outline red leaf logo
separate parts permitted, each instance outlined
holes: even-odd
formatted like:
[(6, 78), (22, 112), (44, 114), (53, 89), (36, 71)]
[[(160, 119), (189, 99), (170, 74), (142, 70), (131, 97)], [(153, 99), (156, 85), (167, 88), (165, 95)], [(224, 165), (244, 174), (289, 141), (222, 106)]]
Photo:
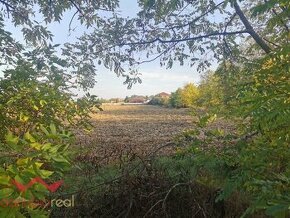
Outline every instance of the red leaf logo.
[(60, 180), (51, 184), (50, 185), (46, 183), (43, 179), (39, 177), (36, 177), (32, 179), (28, 184), (24, 185), (21, 183), (14, 180), (12, 182), (17, 188), (20, 192), (23, 192), (30, 188), (33, 184), (38, 183), (39, 183), (46, 187), (50, 192), (54, 192), (63, 184), (64, 180)]

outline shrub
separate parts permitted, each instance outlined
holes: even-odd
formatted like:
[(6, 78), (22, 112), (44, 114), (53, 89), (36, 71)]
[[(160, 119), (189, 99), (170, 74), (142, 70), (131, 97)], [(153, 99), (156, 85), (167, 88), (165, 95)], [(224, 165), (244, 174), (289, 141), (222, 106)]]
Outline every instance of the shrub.
[(155, 96), (147, 103), (151, 105), (168, 106), (169, 100), (168, 98), (158, 96)]
[[(6, 217), (43, 217), (48, 215), (48, 210), (44, 210), (35, 205), (35, 200), (44, 200), (49, 196), (49, 192), (40, 184), (35, 184), (26, 191), (18, 190), (14, 184), (14, 180), (23, 184), (27, 184), (33, 179), (38, 177), (50, 181), (54, 181), (63, 178), (63, 173), (70, 168), (69, 158), (70, 158), (69, 146), (73, 137), (67, 130), (74, 126), (88, 128), (92, 125), (89, 123), (90, 113), (96, 111), (98, 106), (94, 96), (87, 95), (80, 99), (74, 100), (70, 92), (70, 87), (61, 78), (58, 80), (51, 74), (46, 75), (40, 72), (30, 64), (21, 62), (15, 69), (6, 70), (4, 73), (4, 78), (0, 80), (0, 150), (1, 154), (0, 165), (0, 201), (10, 201), (16, 204), (11, 206), (0, 205), (0, 215)], [(18, 204), (25, 202), (25, 204)]]
[(275, 217), (284, 218), (289, 217), (290, 199), (290, 161), (289, 138), (290, 121), (289, 98), (289, 48), (285, 47), (279, 51), (257, 60), (258, 68), (251, 65), (243, 67), (243, 74), (247, 76), (247, 82), (240, 84), (239, 91), (239, 96), (240, 107), (238, 110), (244, 119), (240, 126), (240, 130), (226, 135), (221, 129), (212, 129), (206, 128), (207, 124), (212, 121), (214, 117), (209, 115), (201, 117), (196, 124), (197, 128), (193, 131), (187, 132), (184, 138), (191, 140), (191, 146), (185, 152), (193, 153), (195, 157), (194, 164), (199, 167), (199, 171), (203, 174), (209, 174), (216, 185), (219, 184), (221, 191), (216, 201), (227, 199), (236, 191), (243, 193), (249, 196), (250, 205), (244, 213), (243, 217), (261, 210), (267, 215)]
[(194, 106), (197, 100), (199, 95), (199, 91), (197, 87), (193, 84), (192, 83), (188, 83), (182, 88), (177, 89), (176, 92), (173, 92), (170, 97), (169, 102), (170, 106), (175, 108), (188, 107)]
[(90, 112), (94, 112), (98, 105), (97, 104), (94, 97), (88, 95), (81, 99), (74, 100), (72, 94), (69, 93), (66, 86), (51, 82), (46, 80), (42, 81), (38, 78), (37, 73), (29, 64), (18, 65), (14, 70), (8, 70), (4, 72), (5, 78), (0, 80), (0, 140), (3, 139), (8, 130), (14, 134), (22, 137), (26, 132), (34, 129), (41, 124), (46, 125), (53, 123), (58, 126), (78, 126), (82, 124), (89, 127)]
[(4, 217), (24, 217), (23, 214), (28, 214), (32, 217), (46, 217), (48, 213), (37, 205), (35, 201), (46, 201), (49, 194), (48, 190), (39, 184), (35, 184), (30, 188), (24, 191), (18, 190), (13, 181), (16, 181), (26, 185), (33, 179), (39, 177), (46, 180), (49, 183), (62, 178), (65, 171), (69, 169), (70, 165), (68, 148), (71, 142), (71, 134), (62, 130), (57, 130), (55, 125), (51, 124), (49, 128), (41, 127), (40, 130), (32, 133), (27, 132), (21, 137), (14, 135), (10, 132), (6, 135), (5, 141), (1, 143), (0, 180), (0, 199), (1, 203), (0, 208), (0, 214)]

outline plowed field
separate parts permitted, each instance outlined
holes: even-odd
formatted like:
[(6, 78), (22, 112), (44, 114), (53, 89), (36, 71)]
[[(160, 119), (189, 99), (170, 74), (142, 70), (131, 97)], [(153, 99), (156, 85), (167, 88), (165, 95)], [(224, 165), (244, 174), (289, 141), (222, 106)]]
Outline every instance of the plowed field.
[[(175, 135), (192, 126), (192, 118), (189, 114), (189, 109), (172, 109), (146, 105), (107, 105), (103, 106), (104, 111), (97, 114), (93, 115), (93, 122), (95, 126), (94, 130), (88, 135), (80, 135), (79, 137), (78, 144), (86, 150), (90, 150), (83, 158), (87, 160), (91, 160), (97, 162), (109, 161), (110, 159), (121, 158), (129, 153), (139, 155), (145, 155), (147, 154), (156, 148), (172, 141)], [(162, 149), (162, 152), (165, 152), (172, 148)]]

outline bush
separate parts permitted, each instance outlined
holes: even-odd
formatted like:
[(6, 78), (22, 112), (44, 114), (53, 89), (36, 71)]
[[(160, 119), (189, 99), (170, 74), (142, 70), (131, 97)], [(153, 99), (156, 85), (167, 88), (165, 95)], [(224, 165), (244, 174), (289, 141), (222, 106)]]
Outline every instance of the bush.
[(171, 97), (170, 95), (169, 102), (170, 106), (176, 108), (180, 108), (184, 106), (181, 98), (182, 89), (180, 88), (175, 91), (176, 92), (171, 93)]
[(63, 173), (69, 169), (70, 165), (68, 148), (71, 142), (71, 134), (67, 132), (56, 129), (55, 125), (51, 124), (49, 128), (41, 127), (40, 130), (32, 133), (26, 132), (23, 137), (19, 137), (9, 132), (6, 136), (5, 143), (1, 142), (0, 152), (1, 150), (0, 173), (0, 199), (1, 203), (0, 212), (1, 216), (6, 217), (24, 217), (23, 214), (28, 214), (32, 217), (45, 217), (49, 213), (36, 205), (35, 201), (47, 201), (46, 197), (50, 195), (47, 189), (40, 184), (36, 184), (24, 191), (17, 189), (15, 183), (12, 181), (16, 181), (26, 185), (33, 179), (39, 177), (46, 180), (54, 182), (63, 177)]
[(209, 71), (207, 72), (206, 72), (198, 88), (200, 93), (199, 97), (197, 101), (197, 105), (202, 107), (205, 108), (212, 109), (216, 109), (216, 111), (220, 111), (224, 106), (224, 95), (225, 95), (221, 79), (215, 72)]
[(184, 108), (194, 106), (197, 100), (199, 95), (199, 91), (197, 87), (193, 84), (192, 83), (188, 83), (182, 88), (177, 89), (177, 91), (172, 93), (169, 100), (169, 106), (177, 108), (186, 107)]
[(165, 97), (155, 96), (147, 103), (150, 105), (156, 105), (163, 106), (167, 107), (169, 103), (169, 99)]
[(50, 181), (58, 180), (63, 177), (63, 173), (70, 168), (70, 154), (69, 150), (73, 137), (67, 130), (74, 126), (88, 128), (92, 125), (89, 123), (90, 113), (96, 111), (97, 107), (96, 105), (95, 96), (87, 95), (80, 99), (74, 100), (69, 91), (71, 87), (51, 75), (44, 76), (30, 64), (21, 62), (15, 69), (6, 70), (4, 73), (4, 78), (0, 80), (0, 150), (1, 154), (0, 165), (0, 201), (10, 201), (17, 206), (12, 205), (6, 206), (0, 205), (0, 215), (6, 217), (44, 217), (48, 215), (48, 211), (38, 207), (34, 201), (41, 200), (45, 200), (50, 194), (41, 184), (35, 184), (26, 191), (18, 190), (14, 184), (14, 180), (23, 184), (27, 184), (33, 179), (38, 177)]
[[(250, 205), (244, 213), (243, 217), (249, 214), (253, 214), (257, 211), (262, 211), (267, 215), (275, 217), (284, 218), (289, 217), (290, 199), (290, 166), (289, 133), (290, 126), (289, 93), (289, 46), (277, 52), (255, 61), (259, 68), (255, 68), (252, 64), (243, 68), (243, 73), (247, 78), (247, 82), (240, 83), (238, 100), (241, 106), (237, 109), (243, 117), (243, 122), (235, 124), (241, 127), (229, 134), (225, 134), (221, 129), (212, 129), (206, 128), (207, 124), (213, 120), (214, 116), (207, 115), (201, 117), (196, 124), (197, 128), (193, 131), (187, 132), (183, 139), (189, 139), (191, 146), (183, 151), (191, 153), (195, 156), (194, 164), (199, 167), (199, 172), (210, 175), (214, 184), (219, 184), (221, 191), (216, 201), (228, 199), (235, 192), (243, 193), (249, 196)], [(232, 120), (237, 117), (231, 117)]]
[(72, 95), (66, 90), (68, 87), (59, 85), (48, 81), (40, 81), (35, 70), (28, 64), (18, 66), (12, 70), (8, 70), (4, 72), (5, 78), (0, 80), (0, 140), (3, 139), (8, 130), (14, 134), (22, 137), (26, 132), (34, 129), (41, 124), (46, 125), (53, 123), (58, 126), (78, 126), (82, 124), (89, 127), (89, 113), (94, 111), (98, 108), (93, 106), (97, 105), (94, 96), (86, 96), (81, 99), (73, 100)]
[(82, 166), (82, 172), (75, 172), (76, 174), (81, 173), (85, 170), (87, 175), (77, 180), (73, 176), (67, 179), (73, 184), (74, 189), (69, 191), (76, 193), (76, 197), (80, 203), (72, 208), (55, 208), (52, 212), (52, 216), (57, 217), (67, 216), (74, 217), (118, 217), (116, 216), (136, 217), (224, 217), (228, 218), (241, 215), (247, 204), (243, 197), (236, 195), (224, 202), (215, 202), (215, 197), (218, 193), (218, 189), (213, 186), (210, 187), (196, 180), (197, 169), (192, 164), (195, 157), (189, 154), (184, 156), (176, 155), (169, 157), (154, 157), (154, 154), (146, 157), (140, 156), (137, 161), (130, 156), (126, 157), (127, 162), (123, 162), (121, 167), (114, 165), (107, 166), (102, 168), (97, 172), (95, 168), (88, 170), (86, 166)]

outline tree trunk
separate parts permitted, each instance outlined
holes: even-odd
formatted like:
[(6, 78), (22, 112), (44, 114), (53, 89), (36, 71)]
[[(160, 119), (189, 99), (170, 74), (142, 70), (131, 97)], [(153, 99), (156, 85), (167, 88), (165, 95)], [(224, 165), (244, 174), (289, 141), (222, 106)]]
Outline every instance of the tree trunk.
[(234, 0), (233, 3), (234, 8), (237, 14), (240, 18), (242, 22), (246, 28), (249, 32), (249, 33), (255, 41), (265, 52), (266, 53), (270, 53), (271, 51), (271, 49), (266, 43), (257, 33), (253, 28), (251, 24), (250, 24), (248, 20), (245, 16), (238, 4), (236, 0)]

